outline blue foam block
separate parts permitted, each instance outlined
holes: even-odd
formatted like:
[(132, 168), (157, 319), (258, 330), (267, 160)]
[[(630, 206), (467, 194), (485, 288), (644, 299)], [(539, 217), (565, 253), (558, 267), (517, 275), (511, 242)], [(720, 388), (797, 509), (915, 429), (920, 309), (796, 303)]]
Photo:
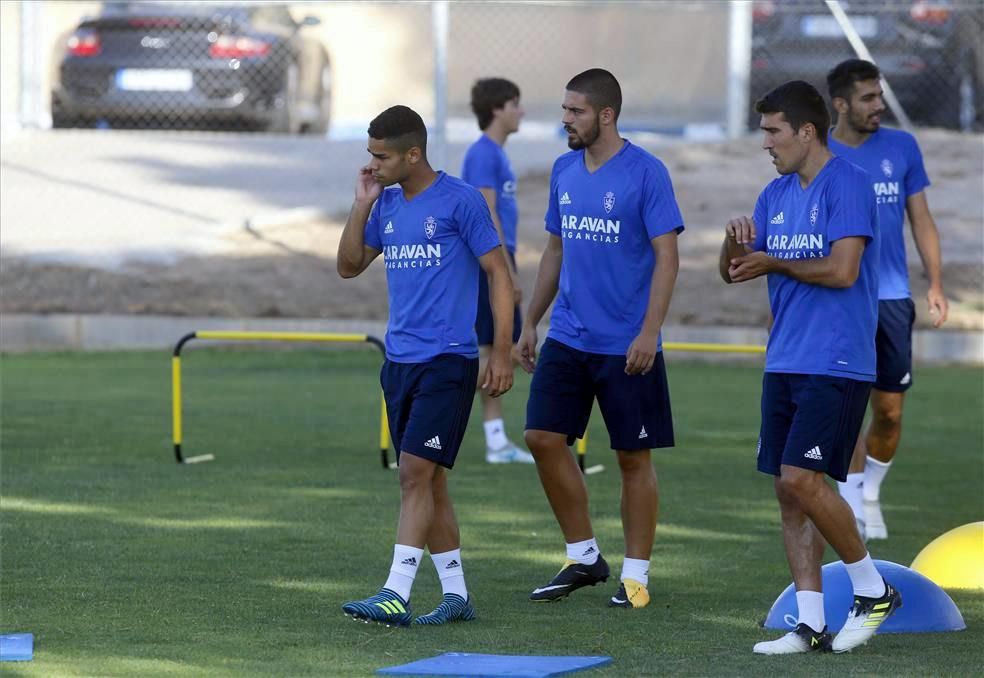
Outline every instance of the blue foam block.
[[(879, 627), (877, 633), (904, 633), (957, 631), (965, 629), (966, 625), (958, 608), (946, 592), (933, 582), (919, 573), (904, 566), (888, 561), (874, 560), (875, 567), (902, 595), (903, 605)], [(841, 560), (822, 566), (822, 585), (824, 596), (824, 611), (828, 629), (832, 632), (840, 630), (844, 624), (853, 600), (853, 588), (845, 567)], [(765, 627), (780, 630), (790, 630), (795, 626), (798, 613), (794, 587), (790, 585), (782, 592), (773, 605), (765, 621)]]
[(0, 661), (31, 661), (33, 657), (33, 634), (29, 633), (15, 633), (13, 634), (0, 634)]
[(604, 665), (611, 662), (613, 658), (605, 656), (535, 656), (480, 654), (452, 652), (402, 665), (379, 669), (376, 673), (388, 675), (446, 676), (533, 678), (543, 678), (571, 673)]

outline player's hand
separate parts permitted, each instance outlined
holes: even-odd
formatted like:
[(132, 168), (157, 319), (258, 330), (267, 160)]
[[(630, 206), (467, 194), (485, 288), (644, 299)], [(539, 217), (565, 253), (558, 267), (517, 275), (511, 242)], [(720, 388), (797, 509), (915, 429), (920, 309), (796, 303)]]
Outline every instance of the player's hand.
[(527, 323), (524, 327), (515, 348), (520, 365), (527, 373), (531, 374), (534, 372), (536, 363), (536, 350), (538, 338), (536, 328), (531, 326)]
[(772, 269), (772, 258), (764, 252), (757, 251), (742, 256), (731, 259), (728, 272), (730, 277), (733, 282), (742, 282), (750, 280), (769, 273)]
[(355, 189), (355, 198), (357, 202), (373, 203), (380, 195), (383, 188), (373, 175), (372, 169), (368, 165), (360, 168)]
[(930, 316), (932, 319), (934, 328), (938, 328), (947, 320), (949, 304), (941, 287), (931, 287), (927, 293), (927, 300)]
[(648, 374), (652, 368), (656, 357), (658, 342), (658, 334), (652, 335), (640, 333), (632, 342), (626, 354), (626, 362), (625, 373), (629, 375)]
[(509, 346), (502, 349), (493, 347), (489, 359), (481, 388), (491, 397), (497, 397), (505, 393), (511, 388), (513, 381), (513, 370)]
[(756, 236), (754, 221), (748, 217), (742, 216), (729, 220), (726, 226), (726, 232), (727, 236), (733, 239), (737, 244), (750, 246), (754, 243)]

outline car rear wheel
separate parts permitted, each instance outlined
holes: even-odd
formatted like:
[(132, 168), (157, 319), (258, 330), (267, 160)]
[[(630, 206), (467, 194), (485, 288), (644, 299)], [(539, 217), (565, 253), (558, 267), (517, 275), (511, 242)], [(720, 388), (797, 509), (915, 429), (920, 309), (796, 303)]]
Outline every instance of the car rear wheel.
[(298, 66), (291, 61), (286, 73), (284, 90), (278, 97), (276, 113), (267, 127), (268, 132), (280, 134), (292, 134), (298, 131), (298, 117), (296, 113), (298, 84)]

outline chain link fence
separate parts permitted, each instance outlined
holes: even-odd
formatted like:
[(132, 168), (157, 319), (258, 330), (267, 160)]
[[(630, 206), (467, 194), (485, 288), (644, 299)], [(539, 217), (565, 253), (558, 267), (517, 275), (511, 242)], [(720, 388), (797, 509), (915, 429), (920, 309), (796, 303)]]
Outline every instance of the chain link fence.
[[(3, 75), (3, 127), (201, 128), (362, 136), (368, 120), (388, 105), (405, 102), (443, 130), (445, 110), (449, 135), (475, 133), (467, 96), (476, 77), (499, 76), (514, 80), (522, 89), (527, 131), (556, 135), (564, 83), (577, 72), (598, 65), (618, 75), (626, 97), (621, 122), (625, 130), (679, 133), (697, 129), (724, 134), (730, 115), (755, 126), (751, 104), (771, 87), (793, 78), (809, 79), (825, 93), (824, 75), (836, 62), (856, 55), (841, 25), (821, 0), (769, 0), (738, 3), (738, 11), (728, 2), (451, 2), (444, 4), (446, 35), (435, 35), (435, 3), (64, 2), (35, 0), (2, 3), (5, 39)], [(969, 130), (982, 123), (984, 4), (978, 0), (853, 0), (844, 4), (852, 28), (881, 68), (913, 123)]]

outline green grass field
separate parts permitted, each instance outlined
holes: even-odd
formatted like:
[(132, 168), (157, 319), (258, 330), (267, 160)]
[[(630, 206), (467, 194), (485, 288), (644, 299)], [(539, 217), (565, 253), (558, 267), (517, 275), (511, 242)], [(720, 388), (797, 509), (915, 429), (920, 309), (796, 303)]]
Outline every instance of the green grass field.
[[(583, 590), (558, 605), (533, 605), (526, 600), (529, 589), (546, 581), (563, 562), (563, 543), (532, 466), (486, 466), (480, 423), (475, 415), (450, 483), (462, 529), (465, 572), (480, 615), (476, 622), (437, 628), (388, 629), (351, 622), (338, 608), (344, 600), (373, 593), (386, 579), (399, 504), (395, 471), (381, 470), (378, 458), (378, 354), (370, 351), (195, 349), (185, 355), (185, 454), (216, 454), (215, 462), (188, 466), (174, 464), (170, 436), (170, 368), (167, 353), (8, 355), (2, 357), (2, 538), (0, 554), (0, 631), (35, 633), (34, 661), (0, 666), (3, 675), (155, 676), (160, 675), (371, 675), (376, 669), (450, 651), (525, 654), (606, 654), (615, 663), (587, 675), (974, 675), (980, 672), (984, 594), (952, 591), (969, 628), (961, 633), (880, 636), (855, 654), (766, 658), (751, 655), (751, 644), (777, 634), (759, 627), (774, 599), (789, 582), (770, 480), (754, 471), (761, 367), (679, 363), (668, 357), (678, 447), (654, 453), (661, 486), (661, 514), (651, 572), (652, 605), (637, 612), (605, 608), (614, 585)], [(924, 545), (950, 528), (984, 518), (984, 459), (982, 421), (984, 374), (979, 368), (920, 369), (909, 397), (902, 450), (882, 493), (891, 539), (873, 546), (873, 556), (907, 565)], [(588, 480), (597, 537), (617, 573), (623, 548), (618, 513), (619, 479), (599, 416), (592, 423), (588, 463), (607, 466)], [(420, 570), (412, 602), (417, 613), (429, 611), (441, 593), (430, 559)], [(519, 437), (529, 381), (522, 375), (506, 401), (510, 431)]]

